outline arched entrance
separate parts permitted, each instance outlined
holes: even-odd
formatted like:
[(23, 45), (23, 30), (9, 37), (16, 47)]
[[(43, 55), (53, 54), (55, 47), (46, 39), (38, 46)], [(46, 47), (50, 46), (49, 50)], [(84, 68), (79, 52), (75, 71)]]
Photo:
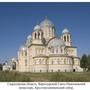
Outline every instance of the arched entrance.
[(13, 62), (12, 67), (13, 70), (16, 70), (16, 62)]
[(74, 72), (77, 70), (73, 69), (73, 73)]

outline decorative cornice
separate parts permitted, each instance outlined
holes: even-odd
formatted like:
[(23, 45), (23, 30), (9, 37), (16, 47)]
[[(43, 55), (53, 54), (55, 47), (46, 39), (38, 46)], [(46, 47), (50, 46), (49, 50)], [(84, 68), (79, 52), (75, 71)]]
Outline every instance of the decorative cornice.
[(67, 46), (64, 48), (76, 48), (78, 47), (72, 46)]
[(43, 44), (32, 44), (28, 46), (28, 48), (32, 46), (32, 45), (37, 46), (47, 46)]
[(32, 58), (38, 58), (42, 57), (45, 58), (58, 57), (67, 57), (72, 58), (76, 58), (81, 59), (79, 57), (71, 56), (63, 55), (65, 54), (61, 55), (60, 54), (58, 55), (52, 54), (48, 56), (42, 55), (35, 56)]
[(35, 56), (32, 58), (48, 58), (48, 56), (44, 56), (43, 54), (43, 56), (39, 55), (40, 56)]

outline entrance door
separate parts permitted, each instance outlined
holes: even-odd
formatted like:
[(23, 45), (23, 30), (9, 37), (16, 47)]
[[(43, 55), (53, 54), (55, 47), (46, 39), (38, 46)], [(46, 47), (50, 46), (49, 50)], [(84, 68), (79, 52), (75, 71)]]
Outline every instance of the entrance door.
[(75, 72), (75, 69), (73, 69), (73, 72)]

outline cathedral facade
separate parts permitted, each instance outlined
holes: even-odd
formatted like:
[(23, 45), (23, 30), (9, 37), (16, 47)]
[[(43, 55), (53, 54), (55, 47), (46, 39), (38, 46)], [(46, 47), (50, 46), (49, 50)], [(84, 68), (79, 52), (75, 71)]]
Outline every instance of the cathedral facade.
[(77, 54), (77, 47), (74, 47), (72, 44), (72, 38), (71, 34), (67, 28), (65, 28), (62, 32), (61, 36), (60, 37), (56, 37), (55, 32), (56, 30), (54, 24), (47, 18), (45, 18), (40, 24), (35, 26), (33, 29), (33, 30), (32, 34), (28, 36), (26, 41), (25, 45), (21, 46), (18, 52), (18, 60), (16, 62), (16, 70), (20, 72), (81, 72), (83, 71), (81, 67), (80, 69), (80, 59)]

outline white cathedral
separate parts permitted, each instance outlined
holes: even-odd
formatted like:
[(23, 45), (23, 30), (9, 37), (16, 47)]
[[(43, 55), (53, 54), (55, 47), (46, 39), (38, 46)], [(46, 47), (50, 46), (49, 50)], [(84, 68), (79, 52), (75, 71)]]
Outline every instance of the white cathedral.
[(56, 37), (55, 34), (56, 29), (55, 28), (54, 24), (47, 18), (45, 18), (40, 24), (35, 26), (33, 29), (33, 30), (32, 34), (28, 36), (26, 41), (25, 45), (21, 46), (21, 47), (18, 52), (18, 57), (16, 61), (16, 71), (23, 72), (82, 72), (83, 70), (84, 69), (80, 68), (80, 59), (77, 54), (77, 48), (73, 46), (72, 45), (72, 39), (71, 34), (67, 28), (65, 28), (62, 32), (61, 36), (60, 37)]

